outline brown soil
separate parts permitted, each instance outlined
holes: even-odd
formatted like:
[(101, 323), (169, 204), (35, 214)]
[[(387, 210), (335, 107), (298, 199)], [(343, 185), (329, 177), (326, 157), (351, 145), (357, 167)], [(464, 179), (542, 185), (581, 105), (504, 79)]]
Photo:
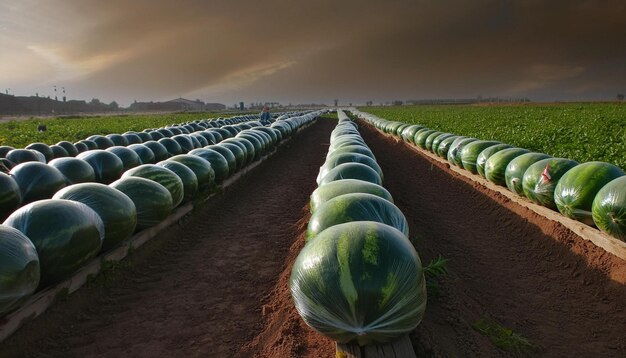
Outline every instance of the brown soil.
[[(93, 282), (24, 327), (0, 346), (0, 356), (73, 357), (96, 356), (117, 357), (121, 356), (334, 357), (334, 343), (306, 327), (293, 308), (288, 286), (291, 264), (304, 244), (303, 235), (308, 216), (308, 197), (315, 187), (315, 177), (327, 150), (328, 138), (336, 122), (323, 120), (302, 132), (270, 159), (178, 225), (163, 233)], [(439, 295), (429, 292), (429, 302), (424, 320), (411, 337), (418, 356), (461, 357), (523, 355), (500, 350), (472, 326), (484, 316), (528, 339), (536, 348), (524, 354), (547, 356), (626, 356), (626, 263), (583, 240), (559, 224), (554, 223), (465, 178), (450, 172), (444, 164), (436, 163), (361, 123), (361, 132), (385, 173), (386, 186), (409, 221), (412, 237), (425, 264), (440, 254), (449, 260), (449, 275), (439, 281)]]
[(529, 355), (556, 356), (626, 356), (626, 285), (626, 262), (583, 240), (564, 227), (510, 201), (503, 196), (448, 170), (445, 165), (434, 162), (412, 150), (405, 144), (384, 136), (360, 121), (362, 135), (374, 153), (385, 175), (385, 185), (409, 221), (411, 231), (424, 265), (440, 254), (448, 259), (449, 275), (440, 282), (439, 296), (430, 297), (424, 320), (412, 337), (418, 356), (488, 356), (517, 355), (499, 349), (472, 327), (482, 317), (488, 318), (528, 339), (537, 349)]
[[(328, 139), (335, 123), (329, 120), (319, 120), (280, 148), (276, 154), (206, 205), (195, 210), (193, 214), (148, 243), (90, 285), (78, 291), (63, 302), (58, 302), (42, 316), (23, 327), (0, 346), (0, 357), (34, 356), (39, 357), (176, 357), (180, 356), (217, 357), (245, 356), (272, 351), (278, 356), (284, 357), (293, 354), (319, 357), (335, 355), (331, 343), (302, 324), (288, 294), (288, 273), (302, 243), (303, 227), (301, 223), (310, 194), (315, 188), (315, 179), (328, 147)], [(264, 344), (272, 345), (268, 349), (249, 343), (267, 326), (276, 327), (276, 320), (284, 321), (285, 339), (280, 334), (262, 339)], [(307, 345), (300, 343), (303, 335), (307, 337)]]

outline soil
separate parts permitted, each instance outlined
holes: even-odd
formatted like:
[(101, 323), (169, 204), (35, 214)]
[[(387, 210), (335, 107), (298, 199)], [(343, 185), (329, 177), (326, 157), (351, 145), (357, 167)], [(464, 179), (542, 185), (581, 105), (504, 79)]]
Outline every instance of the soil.
[[(133, 253), (129, 258), (112, 267), (92, 283), (52, 307), (0, 345), (0, 356), (57, 357), (181, 356), (220, 357), (334, 357), (334, 343), (306, 326), (293, 308), (288, 285), (291, 265), (304, 243), (304, 232), (309, 216), (307, 203), (336, 121), (320, 120), (284, 145), (271, 158), (189, 216)], [(535, 356), (626, 356), (626, 263), (576, 236), (571, 231), (447, 169), (445, 164), (434, 162), (393, 139), (385, 136), (359, 121), (361, 134), (373, 151), (385, 175), (385, 184), (410, 224), (411, 236), (425, 265), (440, 254), (448, 260), (448, 275), (438, 280), (438, 293), (429, 290), (429, 302), (423, 322), (411, 336), (418, 357)], [(526, 352), (503, 351), (473, 327), (484, 317), (527, 339), (533, 347)]]

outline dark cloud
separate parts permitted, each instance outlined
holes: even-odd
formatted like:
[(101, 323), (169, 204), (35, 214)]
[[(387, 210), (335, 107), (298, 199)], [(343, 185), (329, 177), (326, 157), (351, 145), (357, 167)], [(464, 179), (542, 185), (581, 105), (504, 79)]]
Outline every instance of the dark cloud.
[(618, 91), (626, 92), (626, 3), (622, 0), (529, 0), (353, 1), (193, 1), (97, 1), (74, 0), (67, 3), (74, 15), (87, 17), (90, 25), (75, 36), (76, 41), (62, 45), (61, 57), (74, 62), (107, 61), (72, 84), (78, 92), (102, 96), (127, 102), (133, 99), (162, 99), (179, 96), (191, 96), (230, 103), (240, 100), (321, 101), (329, 103), (334, 97), (353, 101), (488, 95), (528, 96), (535, 99), (612, 98)]

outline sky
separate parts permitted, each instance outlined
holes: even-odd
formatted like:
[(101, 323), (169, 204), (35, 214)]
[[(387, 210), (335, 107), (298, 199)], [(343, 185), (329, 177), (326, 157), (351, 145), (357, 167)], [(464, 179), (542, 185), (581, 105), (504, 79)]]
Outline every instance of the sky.
[(181, 97), (231, 105), (238, 102), (329, 103), (338, 98), (340, 104), (438, 98), (472, 98), (477, 96), (527, 97), (534, 101), (615, 99), (617, 93), (626, 93), (626, 0), (317, 0), (313, 1), (285, 0), (244, 1), (236, 0), (0, 0), (0, 91), (18, 95), (54, 95), (53, 86), (65, 87), (69, 99), (98, 98), (107, 103), (114, 100), (123, 105), (136, 101), (165, 100)]

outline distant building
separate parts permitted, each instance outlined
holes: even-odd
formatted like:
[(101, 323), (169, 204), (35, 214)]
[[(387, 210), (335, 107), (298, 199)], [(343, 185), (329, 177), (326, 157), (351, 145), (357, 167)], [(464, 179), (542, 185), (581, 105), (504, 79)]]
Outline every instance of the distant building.
[(195, 100), (195, 101), (182, 98), (179, 98), (164, 102), (135, 102), (130, 105), (130, 109), (136, 111), (222, 111), (226, 109), (225, 104), (215, 103), (205, 103), (199, 100)]

